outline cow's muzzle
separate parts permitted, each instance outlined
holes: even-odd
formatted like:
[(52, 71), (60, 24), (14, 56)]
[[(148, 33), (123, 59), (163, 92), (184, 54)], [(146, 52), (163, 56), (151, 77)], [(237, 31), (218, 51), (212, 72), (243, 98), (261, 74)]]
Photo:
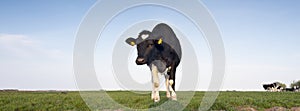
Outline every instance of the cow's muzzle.
[(140, 57), (139, 56), (136, 60), (136, 64), (138, 65), (142, 65), (146, 63), (145, 59)]

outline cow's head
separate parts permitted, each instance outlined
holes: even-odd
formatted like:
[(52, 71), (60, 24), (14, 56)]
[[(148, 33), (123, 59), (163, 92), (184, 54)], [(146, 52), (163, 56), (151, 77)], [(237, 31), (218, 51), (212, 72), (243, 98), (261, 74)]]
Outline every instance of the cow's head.
[(136, 64), (139, 65), (147, 64), (150, 57), (154, 55), (155, 48), (162, 44), (162, 39), (157, 40), (152, 37), (151, 36), (151, 32), (149, 31), (142, 31), (139, 35), (137, 39), (131, 38), (126, 39), (126, 43), (127, 43), (132, 46), (138, 45), (137, 46), (137, 48), (138, 56), (136, 60)]

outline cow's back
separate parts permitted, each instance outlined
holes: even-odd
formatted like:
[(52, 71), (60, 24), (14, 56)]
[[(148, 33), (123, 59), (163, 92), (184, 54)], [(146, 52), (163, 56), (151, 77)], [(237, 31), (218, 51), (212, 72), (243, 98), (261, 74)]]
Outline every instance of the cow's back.
[(157, 40), (161, 38), (162, 38), (163, 42), (164, 42), (171, 46), (176, 52), (179, 58), (180, 59), (181, 59), (182, 53), (181, 49), (181, 45), (180, 45), (179, 41), (174, 32), (167, 24), (161, 23), (157, 25), (153, 28), (151, 35), (152, 38), (153, 36), (153, 39), (157, 39)]

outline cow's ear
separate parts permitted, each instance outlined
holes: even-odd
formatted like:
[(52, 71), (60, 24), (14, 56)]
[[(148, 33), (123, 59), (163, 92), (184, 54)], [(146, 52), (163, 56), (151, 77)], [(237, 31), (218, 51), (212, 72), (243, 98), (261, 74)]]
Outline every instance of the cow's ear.
[(161, 37), (157, 42), (157, 44), (162, 44), (163, 41)]
[(136, 39), (132, 38), (127, 38), (125, 42), (132, 46), (136, 45)]

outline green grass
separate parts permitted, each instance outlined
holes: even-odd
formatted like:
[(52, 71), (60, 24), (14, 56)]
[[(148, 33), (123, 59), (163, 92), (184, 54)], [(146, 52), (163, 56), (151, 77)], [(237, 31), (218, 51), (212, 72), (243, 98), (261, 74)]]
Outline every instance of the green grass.
[(85, 103), (81, 98), (78, 92), (70, 92), (66, 94), (63, 94), (59, 92), (0, 92), (0, 110), (10, 111), (17, 110), (88, 110), (88, 108)]
[[(160, 92), (161, 97), (161, 101), (158, 103), (154, 103), (150, 98), (150, 92), (141, 92), (119, 91), (111, 91), (105, 92), (101, 92), (83, 92), (80, 96), (79, 92), (69, 92), (65, 94), (58, 92), (0, 92), (0, 110), (10, 111), (15, 110), (89, 110), (89, 107), (100, 110), (128, 110), (137, 109), (148, 110), (150, 107), (150, 110), (183, 110), (197, 110), (200, 105), (203, 95), (204, 97), (205, 92), (196, 92), (190, 101), (188, 97), (193, 95), (193, 92), (177, 92), (178, 101), (171, 101), (167, 99), (164, 91)], [(300, 93), (292, 92), (220, 92), (218, 97), (212, 106), (210, 110), (236, 110), (241, 107), (249, 107), (253, 108), (257, 110), (263, 110), (277, 106), (278, 107), (283, 107), (287, 108), (296, 107), (300, 107)], [(85, 101), (80, 97), (84, 97)]]

